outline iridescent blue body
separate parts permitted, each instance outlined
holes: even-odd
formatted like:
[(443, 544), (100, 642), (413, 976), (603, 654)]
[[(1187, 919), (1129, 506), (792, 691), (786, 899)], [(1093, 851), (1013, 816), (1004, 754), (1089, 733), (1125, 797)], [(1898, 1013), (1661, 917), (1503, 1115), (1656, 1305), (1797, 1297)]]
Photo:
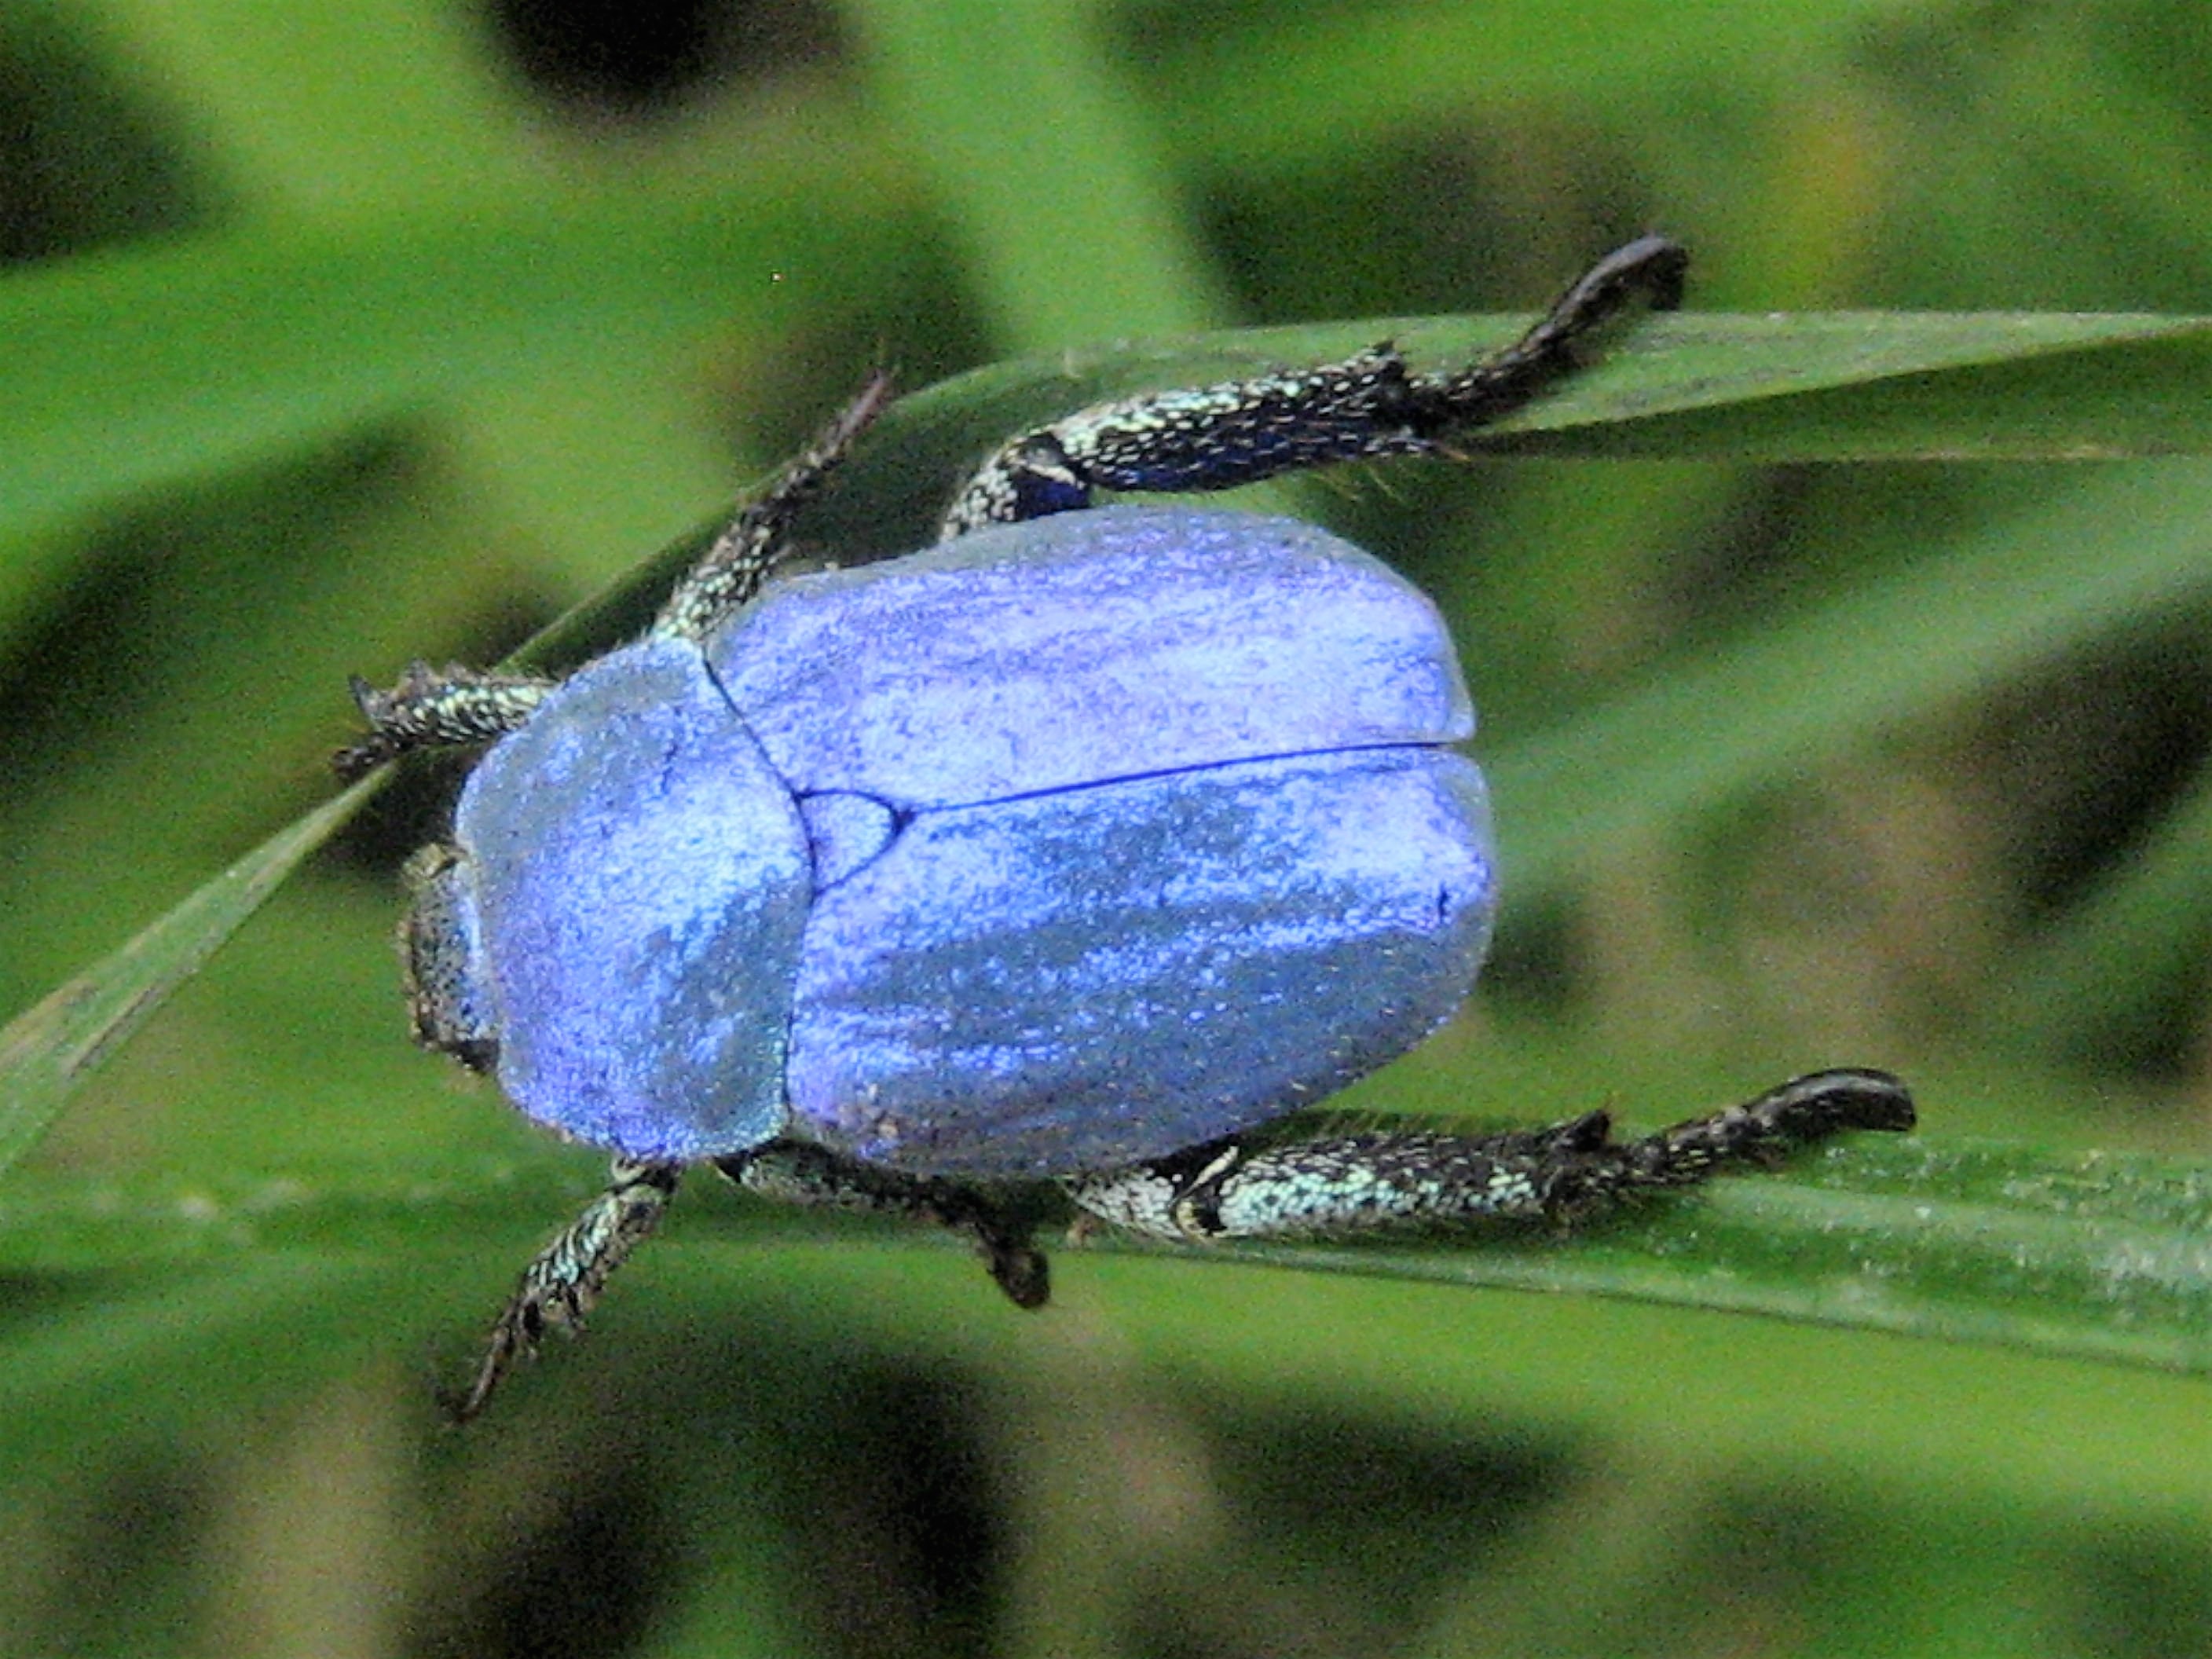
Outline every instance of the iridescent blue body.
[(1305, 523), (1241, 514), (1121, 507), (979, 532), (902, 560), (778, 582), (702, 642), (653, 635), (572, 676), (471, 772), (458, 811), (449, 893), (466, 945), (465, 1000), (497, 1036), (499, 1081), (525, 1113), (558, 1130), (636, 1159), (700, 1161), (790, 1137), (908, 1173), (1038, 1177), (1120, 1167), (1234, 1133), (1325, 1097), (1412, 1047), (1460, 1006), (1486, 947), (1495, 895), (1482, 781), (1453, 748), (1474, 726), (1449, 638), (1426, 598), (1372, 557)]
[(1686, 256), (1664, 237), (1641, 237), (1593, 264), (1519, 339), (1470, 365), (1423, 373), (1386, 342), (1337, 362), (1097, 404), (1007, 441), (954, 493), (933, 547), (852, 571), (782, 577), (800, 516), (889, 398), (879, 377), (730, 523), (667, 598), (649, 634), (561, 679), (414, 664), (388, 691), (354, 684), (368, 732), (336, 758), (350, 778), (417, 749), (489, 746), (463, 787), (453, 833), (411, 860), (404, 953), (417, 1036), (498, 1081), (532, 1119), (614, 1153), (608, 1186), (526, 1268), (454, 1412), (470, 1417), (548, 1328), (574, 1328), (698, 1162), (766, 1198), (927, 1218), (967, 1237), (1012, 1303), (1042, 1307), (1050, 1275), (1033, 1235), (1055, 1207), (1158, 1239), (1198, 1242), (1573, 1215), (1636, 1192), (1684, 1185), (1846, 1129), (1910, 1127), (1911, 1097), (1885, 1073), (1825, 1072), (1641, 1139), (1616, 1142), (1601, 1111), (1541, 1130), (1482, 1133), (1328, 1122), (1300, 1112), (1418, 1043), (1460, 1006), (1484, 956), (1496, 897), (1483, 781), (1455, 747), (1474, 728), (1451, 643), (1427, 599), (1370, 556), (1307, 524), (1233, 514), (1095, 505), (1097, 491), (1211, 491), (1334, 461), (1450, 453), (1453, 438), (1513, 413), (1577, 368), (1591, 337), (1634, 304), (1675, 305)]

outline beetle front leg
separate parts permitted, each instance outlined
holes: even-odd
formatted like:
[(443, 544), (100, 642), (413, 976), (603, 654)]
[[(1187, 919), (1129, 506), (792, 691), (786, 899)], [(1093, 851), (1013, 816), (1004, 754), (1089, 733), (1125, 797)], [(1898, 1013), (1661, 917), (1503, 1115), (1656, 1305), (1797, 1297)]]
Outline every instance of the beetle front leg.
[(1916, 1121), (1911, 1096), (1899, 1079), (1878, 1071), (1837, 1070), (1799, 1078), (1747, 1103), (1626, 1143), (1612, 1141), (1608, 1115), (1597, 1111), (1548, 1129), (1476, 1137), (1422, 1129), (1391, 1128), (1310, 1139), (1233, 1137), (1152, 1164), (1067, 1182), (1073, 1200), (1088, 1213), (1146, 1236), (1174, 1240), (1338, 1235), (1386, 1227), (1443, 1226), (1491, 1219), (1573, 1220), (1639, 1191), (1695, 1184), (1729, 1167), (1756, 1164), (1846, 1130), (1909, 1130)]
[(901, 1215), (940, 1224), (969, 1236), (995, 1283), (1021, 1309), (1039, 1309), (1049, 1300), (1048, 1260), (1031, 1243), (1032, 1222), (975, 1188), (940, 1178), (921, 1177), (867, 1165), (804, 1142), (777, 1142), (753, 1151), (717, 1158), (715, 1167), (746, 1190), (781, 1201), (859, 1212)]
[(1416, 374), (1389, 342), (1338, 363), (1102, 404), (1013, 441), (992, 457), (959, 492), (939, 528), (943, 540), (993, 523), (1021, 521), (1090, 506), (1095, 489), (1171, 493), (1224, 489), (1316, 465), (1391, 455), (1443, 453), (1446, 440), (1513, 414), (1579, 366), (1583, 344), (1639, 300), (1657, 310), (1680, 304), (1687, 256), (1679, 244), (1647, 235), (1613, 251), (1575, 281), (1540, 321), (1505, 349), (1463, 368), (1438, 374)]
[(598, 1300), (610, 1275), (657, 1226), (680, 1182), (681, 1165), (617, 1158), (612, 1163), (608, 1186), (571, 1224), (550, 1242), (525, 1270), (510, 1300), (493, 1328), (477, 1374), (466, 1391), (444, 1398), (448, 1414), (459, 1424), (477, 1416), (518, 1358), (534, 1355), (549, 1328), (575, 1334)]
[(817, 496), (856, 440), (891, 401), (890, 376), (878, 372), (759, 497), (747, 505), (675, 588), (655, 621), (655, 634), (702, 641), (722, 626), (757, 594), (769, 572), (790, 553), (790, 528), (802, 509)]
[(440, 671), (419, 661), (411, 665), (391, 690), (378, 690), (356, 675), (351, 682), (352, 694), (370, 730), (365, 738), (335, 753), (331, 763), (343, 781), (352, 782), (386, 762), (417, 748), (469, 745), (488, 742), (522, 726), (553, 685), (551, 681), (534, 677), (477, 671), (453, 665)]

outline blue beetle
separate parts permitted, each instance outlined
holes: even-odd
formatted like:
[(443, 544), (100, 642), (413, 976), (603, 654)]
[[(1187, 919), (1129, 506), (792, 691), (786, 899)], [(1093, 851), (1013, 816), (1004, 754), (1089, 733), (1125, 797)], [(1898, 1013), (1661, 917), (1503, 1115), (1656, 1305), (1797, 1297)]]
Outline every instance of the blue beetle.
[(1092, 507), (1092, 491), (1211, 489), (1338, 459), (1438, 451), (1443, 438), (1517, 408), (1573, 367), (1577, 344), (1633, 300), (1675, 304), (1685, 259), (1674, 244), (1646, 237), (1601, 260), (1514, 346), (1463, 371), (1425, 377), (1386, 344), (1340, 363), (1100, 405), (1006, 445), (957, 494), (935, 546), (890, 562), (769, 581), (793, 520), (887, 398), (878, 380), (714, 543), (643, 636), (558, 681), (416, 666), (390, 692), (355, 685), (370, 735), (338, 760), (354, 775), (412, 747), (491, 743), (462, 787), (451, 836), (413, 860), (404, 952), (418, 1036), (484, 1072), (534, 1121), (616, 1155), (611, 1185), (526, 1271), (458, 1413), (471, 1415), (548, 1325), (577, 1326), (615, 1266), (656, 1223), (684, 1166), (708, 1161), (753, 1190), (796, 1201), (923, 1215), (967, 1232), (1018, 1304), (1047, 1299), (1047, 1263), (1030, 1241), (1041, 1186), (1093, 1216), (1157, 1237), (1194, 1239), (1574, 1212), (1629, 1188), (1668, 1186), (1844, 1128), (1909, 1127), (1910, 1096), (1882, 1073), (1826, 1072), (1642, 1140), (1615, 1144), (1601, 1112), (1547, 1130), (1479, 1137), (1409, 1128), (1314, 1132), (1291, 1115), (1408, 1050), (1457, 1010), (1483, 958), (1497, 896), (1484, 783), (1458, 745), (1474, 720), (1448, 632), (1426, 598), (1367, 554), (1303, 522), (1182, 507)]

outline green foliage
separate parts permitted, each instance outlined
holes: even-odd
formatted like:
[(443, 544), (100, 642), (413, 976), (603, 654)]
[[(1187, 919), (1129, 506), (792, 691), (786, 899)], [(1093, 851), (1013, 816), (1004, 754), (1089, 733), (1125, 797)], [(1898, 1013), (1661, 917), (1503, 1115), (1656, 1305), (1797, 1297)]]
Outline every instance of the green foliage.
[[(896, 0), (756, 10), (706, 82), (620, 118), (505, 70), (489, 15), (380, 0), (271, 25), (232, 1), (83, 0), (0, 19), (0, 103), (26, 114), (0, 307), (0, 683), (11, 762), (0, 782), (0, 987), (22, 1014), (0, 1035), (0, 1420), (10, 1455), (0, 1645), (18, 1651), (1304, 1653), (1785, 1650), (2176, 1653), (2212, 1640), (2211, 1216), (2202, 1034), (2212, 894), (2206, 545), (2212, 495), (2202, 23), (2193, 9), (1801, 4), (1510, 6), (1036, 7)], [(332, 797), (319, 757), (347, 735), (344, 674), (531, 647), (559, 663), (617, 636), (725, 501), (884, 357), (913, 385), (809, 527), (846, 560), (911, 545), (964, 461), (1009, 429), (1100, 396), (1399, 340), (1427, 362), (1485, 348), (1586, 256), (1652, 222), (1693, 246), (1693, 301), (1453, 468), (1399, 468), (1297, 494), (1437, 592), (1462, 630), (1501, 817), (1510, 909), (1478, 1012), (1346, 1104), (1537, 1122), (1603, 1104), (1650, 1124), (1826, 1063), (1888, 1065), (1916, 1083), (1923, 1134), (1848, 1146), (1565, 1240), (1460, 1247), (1061, 1252), (1056, 1308), (1021, 1316), (939, 1239), (766, 1212), (698, 1182), (595, 1322), (464, 1439), (436, 1433), (418, 1360), (454, 1369), (524, 1257), (598, 1173), (404, 1044), (389, 958), (392, 862), (433, 820), (420, 780)]]

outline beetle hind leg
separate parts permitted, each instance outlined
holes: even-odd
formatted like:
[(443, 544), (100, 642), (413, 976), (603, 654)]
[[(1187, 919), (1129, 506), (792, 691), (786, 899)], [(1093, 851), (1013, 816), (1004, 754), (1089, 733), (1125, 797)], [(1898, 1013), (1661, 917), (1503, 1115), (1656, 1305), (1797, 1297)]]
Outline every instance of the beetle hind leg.
[(1915, 1121), (1910, 1094), (1898, 1079), (1879, 1071), (1843, 1070), (1813, 1074), (1784, 1085), (1753, 1100), (1634, 1140), (1613, 1141), (1607, 1115), (1597, 1111), (1551, 1128), (1479, 1137), (1403, 1127), (1309, 1138), (1232, 1137), (1152, 1164), (1069, 1181), (1069, 1195), (1087, 1213), (1145, 1235), (1173, 1240), (1339, 1235), (1389, 1227), (1443, 1226), (1487, 1220), (1575, 1220), (1640, 1191), (1693, 1185), (1731, 1167), (1753, 1166), (1845, 1130), (1909, 1130)]
[(1647, 235), (1612, 252), (1577, 278), (1538, 323), (1505, 349), (1472, 365), (1434, 375), (1415, 372), (1389, 342), (1337, 363), (1103, 403), (1014, 440), (989, 459), (957, 494), (939, 529), (944, 539), (994, 523), (1018, 522), (1090, 506), (1095, 489), (1170, 492), (1220, 489), (1331, 463), (1394, 455), (1445, 453), (1449, 437), (1505, 417), (1579, 368), (1585, 346), (1601, 330), (1641, 301), (1652, 309), (1673, 309), (1680, 301), (1687, 257), (1679, 244)]

